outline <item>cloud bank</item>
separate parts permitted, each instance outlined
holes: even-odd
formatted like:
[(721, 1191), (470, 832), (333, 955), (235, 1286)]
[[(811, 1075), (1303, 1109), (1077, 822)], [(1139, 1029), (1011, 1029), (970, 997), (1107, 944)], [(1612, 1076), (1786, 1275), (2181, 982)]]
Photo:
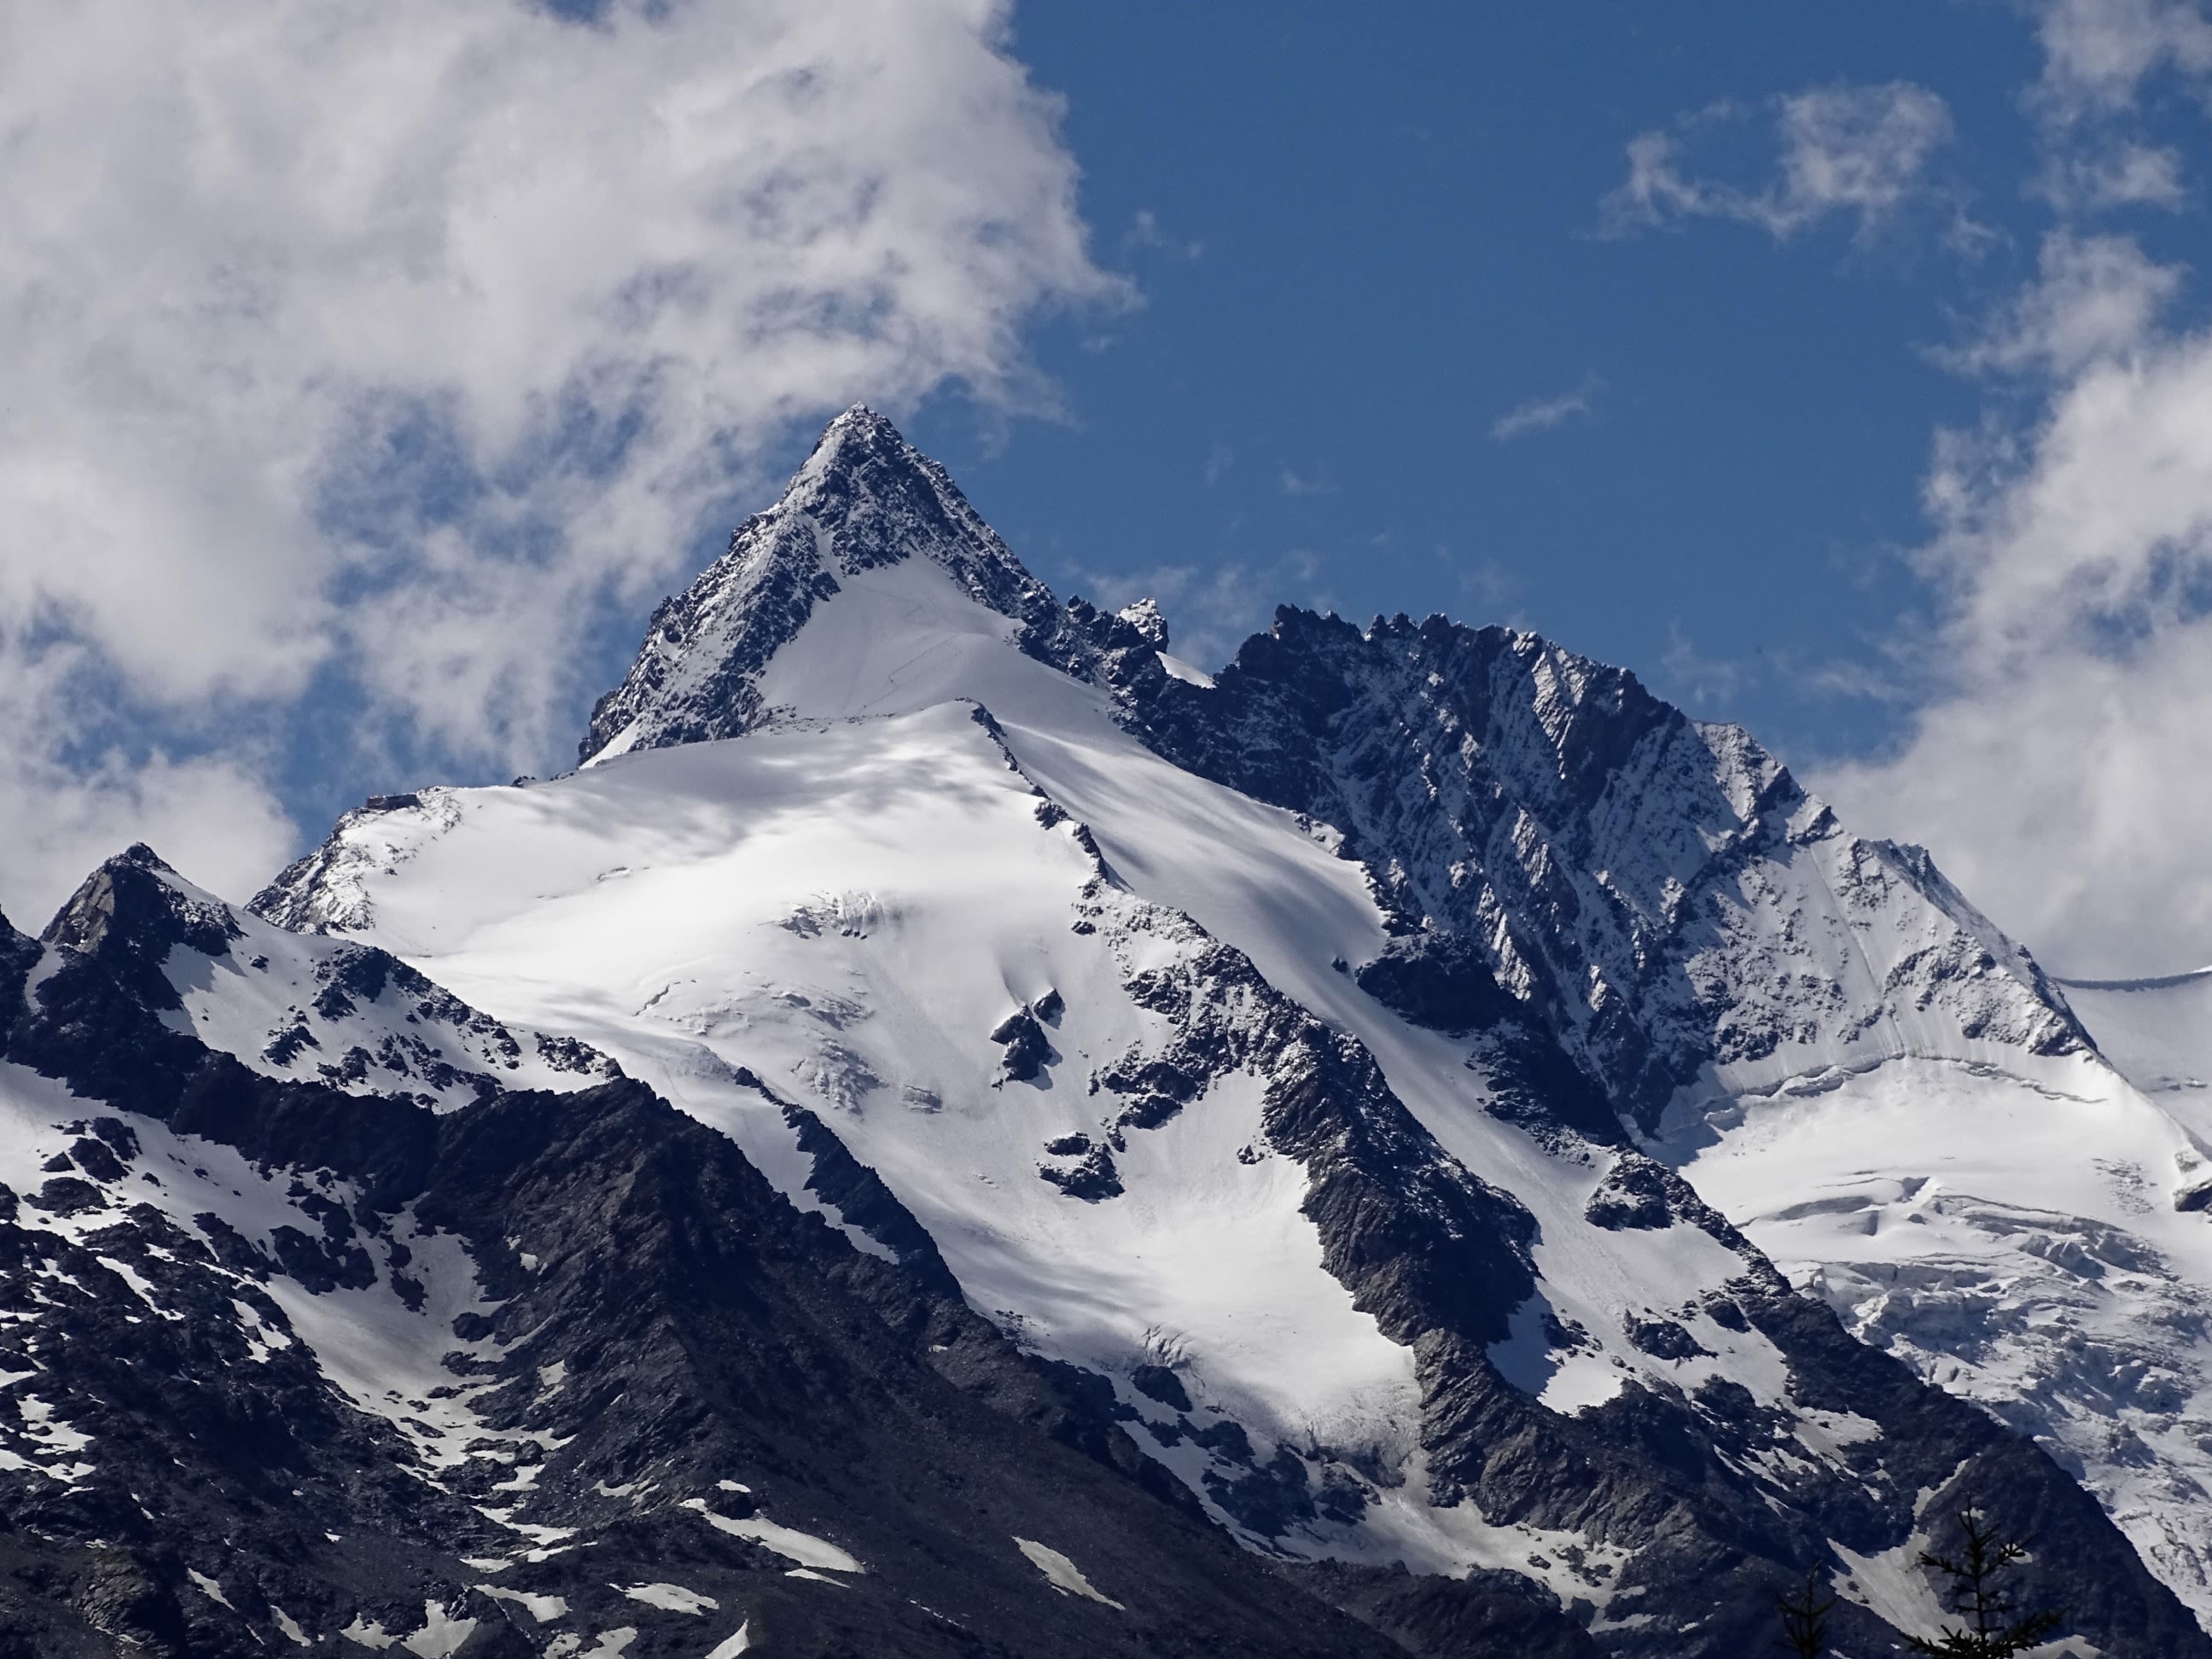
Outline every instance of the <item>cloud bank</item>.
[(2030, 100), (2042, 124), (2051, 179), (2094, 179), (2114, 155), (2141, 157), (2135, 184), (2052, 194), (2061, 221), (2042, 244), (2036, 281), (1997, 311), (1979, 338), (1947, 356), (1951, 367), (2032, 396), (2026, 420), (1994, 411), (1978, 428), (1939, 433), (1924, 491), (1936, 532), (1917, 557), (1940, 605), (1933, 629), (1912, 634), (1895, 667), (1923, 698), (1895, 753), (1826, 770), (1814, 780), (1858, 822), (1929, 843), (1969, 893), (2064, 973), (2116, 976), (2185, 970), (2212, 961), (2212, 331), (2171, 323), (2189, 273), (2152, 259), (2132, 236), (2081, 226), (2081, 216), (2128, 206), (2172, 206), (2173, 170), (2135, 129), (2138, 96), (2155, 77), (2173, 76), (2200, 100), (2212, 81), (2212, 27), (2194, 6), (2150, 0), (2053, 0), (2038, 16), (2045, 66)]
[(167, 9), (124, 0), (21, 0), (0, 16), (0, 703), (13, 738), (0, 763), (0, 902), (34, 917), (96, 858), (144, 834), (196, 876), (235, 891), (265, 873), (292, 837), (246, 732), (269, 731), (313, 697), (333, 748), (396, 741), (411, 755), (481, 769), (550, 759), (577, 696), (580, 642), (661, 592), (793, 426), (864, 396), (896, 409), (951, 381), (1006, 410), (1048, 408), (1022, 332), (1040, 309), (1124, 298), (1091, 259), (1056, 105), (1006, 52), (1004, 0), (617, 0), (584, 21), (514, 0), (218, 0)]
[(2061, 232), (2044, 247), (2042, 282), (2003, 317), (1978, 360), (2002, 368), (2044, 366), (2057, 378), (2046, 406), (2025, 434), (1998, 427), (1942, 434), (1925, 491), (1939, 532), (1918, 557), (1943, 597), (1943, 620), (1911, 665), (1931, 691), (1898, 754), (1834, 769), (1817, 781), (1856, 817), (1929, 842), (1969, 894), (2067, 972), (2118, 975), (2179, 970), (2212, 960), (2212, 333), (2163, 331), (2157, 313), (2180, 278), (2120, 239), (2080, 242)]

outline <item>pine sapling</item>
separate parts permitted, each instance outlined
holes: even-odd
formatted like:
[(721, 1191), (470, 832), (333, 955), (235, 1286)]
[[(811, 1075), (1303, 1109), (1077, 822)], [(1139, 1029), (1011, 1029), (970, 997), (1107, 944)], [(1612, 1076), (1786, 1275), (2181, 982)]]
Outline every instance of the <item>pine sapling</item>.
[(1944, 1626), (1938, 1638), (1907, 1638), (1911, 1651), (1940, 1659), (2011, 1659), (2036, 1647), (2063, 1622), (2063, 1613), (2048, 1610), (2021, 1613), (2010, 1570), (2029, 1556), (2026, 1540), (2007, 1539), (1971, 1504), (1960, 1516), (1964, 1552), (1954, 1559), (1923, 1552), (1920, 1561), (1950, 1579), (1943, 1595), (1949, 1610), (1965, 1621), (1959, 1626)]
[(1785, 1592), (1777, 1596), (1777, 1605), (1783, 1621), (1784, 1635), (1778, 1649), (1796, 1659), (1820, 1659), (1827, 1651), (1827, 1618), (1838, 1604), (1836, 1596), (1827, 1591), (1820, 1570), (1808, 1569), (1802, 1588), (1794, 1594)]

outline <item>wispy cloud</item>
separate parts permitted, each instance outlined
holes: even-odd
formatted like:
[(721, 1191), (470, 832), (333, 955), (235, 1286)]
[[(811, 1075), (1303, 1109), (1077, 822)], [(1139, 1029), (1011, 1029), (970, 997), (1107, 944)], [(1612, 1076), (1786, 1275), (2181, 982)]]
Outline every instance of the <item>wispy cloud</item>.
[(1294, 498), (1317, 496), (1335, 493), (1339, 486), (1325, 468), (1303, 472), (1285, 465), (1279, 469), (1278, 484), (1280, 495)]
[(2069, 145), (2050, 157), (2036, 185), (2037, 192), (2062, 213), (2075, 214), (2116, 208), (2150, 207), (2178, 210), (2189, 198), (2178, 150), (2130, 140), (2117, 140), (2079, 148)]
[(1692, 712), (1711, 714), (1726, 709), (1751, 683), (1757, 674), (1756, 665), (1747, 659), (1712, 657), (1701, 652), (1678, 620), (1669, 624), (1668, 647), (1661, 657), (1661, 671), (1668, 691), (1679, 701), (1696, 706)]
[(1799, 669), (1790, 676), (1798, 689), (1818, 697), (1854, 701), (1897, 707), (1911, 704), (1917, 693), (1913, 672), (1894, 661), (1870, 661), (1834, 657)]
[(1124, 251), (1157, 250), (1193, 261), (1204, 258), (1205, 246), (1202, 240), (1172, 236), (1164, 230), (1156, 213), (1149, 208), (1137, 210), (1121, 240)]
[(2183, 270), (2152, 262), (2132, 239), (2113, 236), (2083, 237), (2061, 230), (2046, 237), (2039, 253), (2039, 280), (1998, 310), (1968, 345), (1933, 353), (1937, 362), (1960, 373), (2045, 371), (2068, 374), (2094, 361), (2125, 354), (2150, 337), (2154, 325), (2180, 290)]
[(1495, 613), (1516, 598), (1521, 589), (1520, 580), (1511, 571), (1494, 559), (1486, 559), (1460, 569), (1457, 583), (1462, 595), (1486, 611)]
[(2038, 39), (2045, 59), (2035, 100), (2050, 119), (2070, 124), (2122, 112), (2133, 104), (2143, 82), (2165, 71), (2197, 80), (2212, 75), (2212, 23), (2195, 0), (2042, 0), (2038, 6)]
[(1490, 426), (1490, 435), (1494, 441), (1507, 441), (1533, 434), (1553, 430), (1571, 421), (1589, 416), (1601, 384), (1594, 375), (1573, 390), (1551, 397), (1528, 400), (1498, 416)]
[(1932, 157), (1953, 136), (1949, 108), (1939, 95), (1909, 81), (1881, 84), (1812, 88), (1780, 98), (1773, 105), (1778, 155), (1775, 175), (1757, 188), (1746, 188), (1692, 171), (1686, 153), (1699, 131), (1740, 119), (1747, 112), (1735, 105), (1717, 105), (1633, 138), (1627, 146), (1628, 179), (1601, 204), (1602, 226), (1614, 234), (1691, 217), (1749, 222), (1782, 241), (1837, 214), (1856, 219), (1858, 237), (1869, 239), (1911, 203), (1928, 193), (1927, 172)]

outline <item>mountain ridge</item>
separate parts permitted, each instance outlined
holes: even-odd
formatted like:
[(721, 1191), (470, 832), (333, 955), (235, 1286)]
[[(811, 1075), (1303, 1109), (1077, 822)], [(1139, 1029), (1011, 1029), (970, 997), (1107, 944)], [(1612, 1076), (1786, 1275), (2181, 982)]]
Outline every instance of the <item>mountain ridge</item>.
[[(1541, 1293), (1412, 1340), (1424, 1358), (1395, 1420), (1419, 1438), (1374, 1465), (1401, 1483), (1413, 1468), (1443, 1507), (1413, 1505), (1326, 1446), (1296, 1454), (1218, 1354), (1210, 1374), (1277, 1474), (1197, 1455), (1133, 1384), (1141, 1364), (1085, 1336), (1061, 1357), (1110, 1374), (1160, 1456), (1251, 1541), (1340, 1553), (1363, 1526), (1446, 1526), (1455, 1492), (1490, 1513), (1503, 1472), (1476, 1456), (1470, 1486), (1451, 1473), (1455, 1419), (1481, 1444), (1534, 1399), (1566, 1424), (1602, 1420), (1614, 1401), (1677, 1394), (1692, 1437), (1715, 1437), (1719, 1462), (1762, 1458), (1725, 1411), (1668, 1379), (1711, 1363), (1721, 1381), (1756, 1376), (1765, 1334), (1711, 1324), (1697, 1297), (1717, 1295), (1754, 1247), (1634, 1145), (1666, 1148), (1664, 1114), (1717, 1079), (1731, 1101), (1804, 1075), (1875, 1070), (1917, 1055), (2063, 1079), (2102, 1062), (2042, 973), (1914, 852), (1851, 838), (1746, 736), (1685, 721), (1621, 675), (1523, 635), (1390, 620), (1369, 629), (1287, 610), (1208, 686), (1170, 667), (1156, 614), (1111, 615), (1075, 600), (1053, 612), (977, 599), (956, 574), (975, 562), (1020, 568), (977, 521), (949, 519), (957, 546), (933, 554), (904, 542), (842, 563), (796, 621), (774, 609), (757, 632), (726, 606), (752, 554), (805, 519), (800, 563), (821, 550), (809, 515), (823, 481), (811, 461), (784, 503), (741, 528), (729, 555), (669, 606), (716, 623), (683, 642), (718, 659), (669, 676), (659, 626), (625, 684), (624, 726), (576, 779), (538, 787), (598, 818), (650, 775), (665, 817), (714, 818), (742, 843), (767, 824), (736, 803), (800, 759), (850, 751), (852, 775), (881, 776), (898, 756), (933, 753), (933, 786), (964, 788), (938, 707), (974, 707), (1040, 816), (1071, 821), (1097, 863), (1073, 910), (1078, 935), (1235, 945), (1267, 988), (1373, 1048), (1389, 1086), (1461, 1167), (1506, 1182), (1548, 1240), (1645, 1226), (1717, 1251), (1689, 1304), (1618, 1306), (1639, 1270), (1608, 1243), (1603, 1269), (1535, 1267)], [(939, 1239), (969, 1295), (1048, 1346), (1049, 1304), (996, 1304), (977, 1288), (1007, 1270), (953, 1245), (971, 1212), (917, 1162), (954, 1093), (866, 1034), (912, 991), (856, 942), (838, 945), (835, 1017), (799, 957), (737, 995), (668, 981), (638, 953), (592, 996), (641, 1009), (593, 1026), (594, 1040), (642, 1065), (648, 1008), (767, 1076), (767, 1053)], [(362, 927), (406, 951), (439, 951), (485, 995), (513, 988), (513, 941), (551, 927), (677, 927), (659, 892), (724, 904), (720, 851), (667, 848), (614, 900), (600, 875), (546, 873), (553, 904), (491, 915), (458, 951), (431, 940), (426, 902), (497, 848), (567, 867), (567, 842), (536, 843), (505, 798), (476, 793), (375, 826), (404, 852), (384, 863), (337, 836), (267, 902), (299, 926)], [(1137, 1200), (1139, 1132), (1052, 1104), (1033, 1182), (1101, 1210)], [(949, 1028), (1028, 1032), (1048, 1085), (1063, 1038), (1024, 1010), (1045, 1000), (1176, 1018), (1188, 1006), (1149, 969), (1086, 992), (1027, 969)], [(866, 883), (915, 878), (840, 829), (830, 864), (857, 890), (752, 925), (811, 939), (896, 940), (919, 899)], [(658, 1075), (696, 1113), (729, 1125), (765, 1168), (784, 1158), (768, 1116), (685, 1080), (680, 1067)], [(679, 948), (698, 962), (768, 962), (759, 934), (715, 933)], [(936, 500), (936, 472), (871, 418), (870, 467), (908, 466)], [(696, 743), (698, 686), (743, 684), (718, 718), (737, 745)], [(1069, 924), (1064, 890), (994, 948), (1003, 959)], [(920, 816), (901, 834), (911, 847), (986, 839), (981, 823)], [(1792, 1421), (1808, 1420), (1771, 1375), (1743, 1397)], [(1521, 1514), (1588, 1526), (1563, 1486)], [(1037, 1078), (989, 1062), (966, 1076), (1002, 1095)], [(1686, 1619), (1624, 1611), (1607, 1638), (1634, 1651), (1638, 1621)], [(1170, 1097), (1125, 1109), (1182, 1124), (1193, 1108)], [(901, 1089), (940, 1105), (905, 1116), (881, 1103)], [(1537, 1461), (1556, 1483), (1578, 1428)], [(1115, 889), (1170, 913), (1135, 926)], [(1094, 1092), (1121, 1066), (1086, 1045)], [(816, 797), (824, 830), (846, 811), (834, 789)], [(1640, 869), (1607, 853), (1657, 841)], [(1756, 887), (1721, 926), (1705, 908)], [(532, 821), (571, 811), (543, 793)], [(1237, 1152), (1267, 1164), (1265, 1134)], [(1469, 1545), (1430, 1543), (1464, 1566)], [(817, 460), (844, 450), (836, 422)], [(1474, 1046), (1440, 1046), (1455, 1024)]]
[[(1382, 617), (1369, 629), (1286, 608), (1217, 676), (1173, 662), (1158, 608), (1060, 605), (888, 421), (856, 409), (689, 590), (665, 603), (565, 778), (373, 799), (239, 912), (136, 850), (96, 872), (42, 945), (3, 931), (0, 1103), (15, 1115), (0, 1243), (33, 1263), (83, 1249), (156, 1146), (243, 1148), (232, 1190), (97, 1242), (137, 1275), (82, 1324), (251, 1279), (217, 1370), (281, 1351), (333, 1413), (380, 1437), (360, 1466), (474, 1500), (405, 1523), (356, 1494), (368, 1534), (503, 1564), (474, 1585), (445, 1566), (291, 1575), (258, 1534), (236, 1558), (137, 1556), (160, 1638), (210, 1653), (296, 1626), (441, 1652), (698, 1651), (703, 1597), (739, 1651), (820, 1639), (952, 1652), (1212, 1650), (1730, 1656), (1771, 1640), (1773, 1594), (1826, 1566), (1847, 1650), (1888, 1644), (1939, 1613), (1917, 1559), (1969, 1498), (2069, 1545), (2029, 1563), (2027, 1589), (2110, 1656), (2212, 1653), (2175, 1589), (2201, 1589), (2191, 1407), (2212, 1357), (2187, 1345), (2189, 1132), (2118, 1079), (2055, 987), (1916, 850), (1856, 839), (1743, 732), (1688, 721), (1633, 679), (1525, 634)], [(2130, 1169), (2026, 1231), (2022, 1170), (1966, 1164), (1996, 1122), (2102, 1146)], [(115, 1419), (106, 1376), (82, 1404), (22, 1417), (21, 1454)], [(823, 1399), (786, 1385), (729, 1412), (715, 1366), (768, 1389), (757, 1353), (801, 1355)], [(54, 1079), (142, 1110), (71, 1129)], [(79, 1567), (26, 1617), (106, 1614)], [(599, 1560), (682, 1562), (681, 1583), (606, 1584)], [(52, 1449), (0, 1474), (50, 1505), (56, 1468)], [(872, 1376), (927, 1406), (860, 1408)], [(956, 1637), (921, 1561), (951, 1574)], [(1270, 1609), (1255, 1572), (1306, 1587)], [(145, 1267), (200, 1248), (216, 1267)], [(684, 1450), (691, 1423), (729, 1455)]]

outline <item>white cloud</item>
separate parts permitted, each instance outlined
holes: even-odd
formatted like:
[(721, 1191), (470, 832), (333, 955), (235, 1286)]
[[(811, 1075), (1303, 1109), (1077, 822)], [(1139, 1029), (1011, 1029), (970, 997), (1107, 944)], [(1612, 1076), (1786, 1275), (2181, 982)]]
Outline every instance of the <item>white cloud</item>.
[(1553, 429), (1572, 420), (1589, 416), (1599, 385), (1593, 377), (1572, 391), (1552, 397), (1529, 400), (1499, 416), (1491, 425), (1490, 434), (1494, 441), (1506, 441), (1528, 434)]
[[(2212, 874), (2201, 827), (2212, 814), (2212, 336), (2166, 326), (2186, 273), (2149, 258), (2134, 240), (2062, 228), (2044, 240), (2036, 278), (1965, 348), (1937, 356), (1959, 371), (2022, 377), (2040, 394), (2035, 416), (2023, 427), (1993, 413), (1978, 429), (1939, 433), (1924, 493), (1936, 530), (1918, 559), (1939, 598), (1932, 628), (1900, 627), (1889, 678), (1918, 697), (1900, 746), (1883, 759), (1832, 768), (1816, 779), (1858, 823), (1928, 842), (1970, 894), (2062, 970), (2092, 975), (2155, 973), (2212, 963)], [(2147, 87), (2168, 76), (2201, 94), (2212, 81), (2212, 24), (2192, 0), (2039, 0), (2034, 8), (2045, 69), (2030, 100), (2046, 157), (2039, 191), (2062, 217), (2118, 208), (2181, 206), (2185, 197), (2179, 155), (2133, 131)]]
[(1972, 899), (2061, 974), (2120, 977), (2183, 970), (2212, 963), (2212, 881), (2206, 878), (2203, 826), (2212, 808), (2203, 710), (2212, 707), (2212, 631), (2200, 621), (2164, 628), (2124, 656), (2069, 648), (2030, 672), (1973, 678), (1920, 714), (1908, 748), (1891, 763), (1838, 768), (1813, 779), (1857, 828), (1924, 842)]
[(1781, 98), (1774, 105), (1778, 154), (1775, 177), (1755, 191), (1685, 171), (1685, 139), (1704, 128), (1738, 116), (1732, 105), (1701, 112), (1668, 130), (1642, 133), (1628, 144), (1629, 178), (1602, 205), (1606, 222), (1616, 231), (1686, 217), (1727, 218), (1756, 225), (1780, 241), (1836, 214), (1853, 216), (1861, 238), (1870, 237), (1925, 189), (1925, 173), (1931, 157), (1953, 135), (1948, 107), (1936, 94), (1901, 80), (1883, 84), (1812, 88)]
[(1942, 362), (1963, 372), (2044, 370), (2069, 374), (2094, 361), (2124, 353), (2142, 341), (2179, 289), (2184, 271), (2151, 262), (2132, 240), (2118, 236), (2083, 237), (2061, 231), (2046, 237), (2039, 252), (2039, 280), (1998, 314), (1980, 339), (1961, 349), (1938, 354)]
[(2154, 319), (2173, 277), (2125, 244), (2053, 241), (2041, 279), (1996, 337), (2016, 359), (2039, 358), (2057, 371), (2049, 403), (2032, 431), (1943, 434), (1926, 492), (1939, 531), (1921, 561), (1946, 598), (1944, 618), (1917, 664), (1930, 693), (1898, 753), (1882, 762), (1837, 767), (1818, 781), (1856, 822), (1928, 842), (1968, 893), (2063, 970), (2090, 974), (2152, 973), (2212, 962), (2212, 870), (2203, 829), (2212, 815), (2212, 334), (2162, 332)]
[[(203, 770), (105, 777), (78, 858), (95, 856), (190, 776), (250, 778), (257, 762), (208, 735), (211, 699), (280, 708), (320, 678), (353, 684), (367, 705), (347, 744), (394, 732), (461, 762), (524, 765), (552, 759), (584, 639), (613, 606), (634, 610), (681, 575), (703, 529), (760, 483), (759, 457), (793, 426), (860, 397), (897, 408), (953, 380), (1002, 409), (1049, 404), (1022, 345), (1024, 322), (1041, 307), (1124, 297), (1090, 260), (1055, 104), (1004, 51), (1006, 0), (617, 0), (587, 24), (514, 0), (213, 0), (186, 9), (125, 0), (19, 0), (0, 15), (0, 360), (9, 365), (0, 440), (0, 696), (54, 688), (30, 653), (70, 647), (72, 696), (198, 730)], [(42, 703), (10, 730), (31, 751), (0, 787), (0, 898), (18, 902), (49, 884), (21, 848), (60, 715)]]
[(230, 757), (173, 758), (159, 750), (138, 757), (112, 751), (89, 765), (63, 768), (21, 754), (0, 759), (0, 796), (10, 839), (8, 858), (11, 895), (24, 895), (26, 908), (8, 909), (9, 919), (21, 931), (36, 933), (99, 860), (137, 841), (148, 842), (185, 876), (218, 891), (248, 896), (280, 866), (294, 842), (295, 825), (253, 772)]
[(137, 840), (149, 841), (185, 874), (221, 890), (251, 893), (271, 872), (290, 847), (295, 830), (248, 760), (222, 756), (173, 757), (157, 746), (133, 755), (117, 746), (104, 746), (70, 711), (83, 708), (83, 647), (52, 642), (41, 648), (21, 647), (0, 656), (0, 724), (12, 737), (0, 750), (0, 845), (4, 845), (8, 885), (0, 900), (17, 928), (35, 933), (96, 861)]
[(2042, 196), (2063, 214), (2123, 207), (2154, 207), (2175, 210), (2185, 205), (2188, 196), (2177, 150), (2124, 140), (2086, 153), (2063, 153), (2051, 156), (2038, 185)]
[(2041, 0), (2037, 31), (2045, 63), (2037, 99), (2047, 114), (2063, 123), (2123, 109), (2134, 102), (2142, 82), (2165, 70), (2197, 77), (2212, 72), (2212, 25), (2194, 0)]
[(1156, 250), (1193, 261), (1204, 257), (1205, 247), (1202, 240), (1171, 236), (1164, 229), (1155, 211), (1144, 208), (1134, 214), (1128, 229), (1123, 234), (1122, 245), (1125, 250)]
[(2038, 43), (2045, 57), (2042, 74), (2026, 100), (2038, 118), (2047, 159), (2035, 190), (2063, 216), (2144, 206), (2174, 210), (2188, 204), (2180, 152), (2170, 144), (2145, 140), (2140, 105), (2148, 85), (2169, 77), (2201, 98), (2212, 86), (2212, 26), (2197, 0), (2034, 0)]

